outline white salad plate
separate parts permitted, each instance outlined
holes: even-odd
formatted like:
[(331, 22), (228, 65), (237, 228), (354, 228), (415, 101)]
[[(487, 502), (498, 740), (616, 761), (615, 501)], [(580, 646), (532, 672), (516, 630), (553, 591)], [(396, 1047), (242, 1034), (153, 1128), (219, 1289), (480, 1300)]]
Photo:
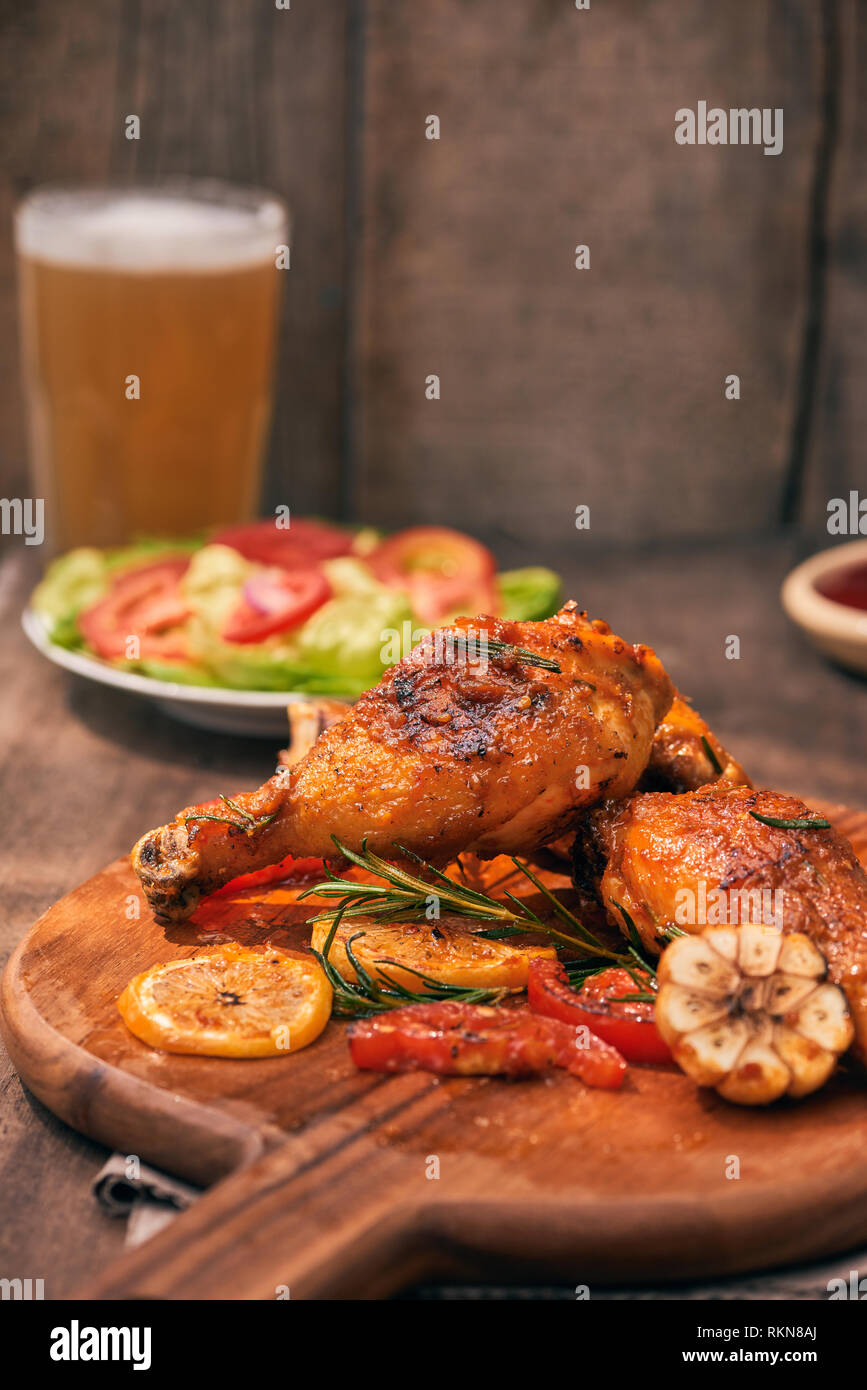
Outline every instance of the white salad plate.
[(165, 681), (118, 669), (96, 658), (58, 646), (51, 641), (43, 621), (33, 609), (28, 607), (22, 615), (23, 630), (36, 649), (56, 665), (91, 680), (153, 701), (161, 710), (184, 723), (216, 732), (246, 736), (288, 739), (289, 731), (286, 708), (289, 703), (316, 698), (304, 693), (275, 691), (262, 692), (189, 685)]

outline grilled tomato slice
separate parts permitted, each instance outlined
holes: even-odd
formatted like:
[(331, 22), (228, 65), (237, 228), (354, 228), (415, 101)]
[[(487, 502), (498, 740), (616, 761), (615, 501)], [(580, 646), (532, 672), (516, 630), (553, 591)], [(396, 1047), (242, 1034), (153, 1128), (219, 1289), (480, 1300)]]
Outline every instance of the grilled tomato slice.
[(306, 569), (316, 566), (325, 560), (349, 554), (352, 548), (353, 536), (351, 532), (329, 523), (305, 518), (294, 518), (286, 529), (277, 526), (274, 517), (223, 528), (212, 537), (212, 542), (230, 547), (252, 562), (289, 569)]
[[(416, 992), (425, 992), (424, 975), (440, 983), (466, 987), (517, 990), (527, 987), (529, 962), (537, 958), (553, 959), (556, 953), (552, 947), (532, 946), (520, 947), (483, 936), (466, 925), (466, 919), (445, 917), (439, 921), (382, 924), (359, 917), (342, 919), (329, 950), (328, 960), (349, 982), (356, 982), (357, 976), (346, 950), (347, 939), (351, 942), (350, 949), (364, 970), (387, 985), (390, 980)], [(314, 924), (311, 946), (323, 954), (333, 918)]]
[(262, 1058), (299, 1050), (315, 1040), (323, 1030), (331, 1013), (332, 988), (316, 960), (297, 957), (275, 948), (248, 948), (231, 942), (190, 957), (157, 965), (137, 976), (124, 988), (117, 1005), (129, 1030), (148, 1045), (168, 1052), (239, 1058)]
[(230, 616), (222, 634), (225, 641), (236, 643), (257, 643), (279, 632), (287, 631), (303, 623), (331, 597), (332, 590), (324, 576), (315, 569), (295, 570), (274, 568), (264, 571), (247, 582), (240, 602)]
[(435, 526), (417, 526), (397, 533), (389, 537), (367, 556), (367, 562), (381, 583), (408, 592), (414, 612), (426, 623), (434, 626), (446, 617), (460, 612), (471, 614), (497, 611), (499, 604), (495, 583), (496, 563), (491, 553), (476, 540), (452, 528)]
[(579, 1026), (584, 1026), (618, 1049), (627, 1060), (642, 1063), (663, 1063), (672, 1061), (671, 1051), (659, 1032), (654, 1019), (654, 1004), (622, 997), (639, 993), (635, 982), (626, 970), (618, 968), (609, 969), (589, 978), (580, 990), (573, 989), (563, 966), (557, 961), (531, 961), (528, 985), (528, 1001), (533, 1011)]
[(99, 656), (107, 660), (120, 660), (126, 657), (130, 638), (138, 639), (140, 658), (167, 661), (182, 661), (188, 658), (187, 642), (181, 627), (189, 616), (189, 607), (180, 587), (180, 580), (189, 565), (189, 556), (170, 556), (129, 570), (116, 576), (107, 594), (79, 615), (78, 625), (83, 637)]
[(526, 1076), (548, 1072), (553, 1067), (564, 1068), (592, 1086), (615, 1089), (621, 1085), (627, 1066), (619, 1052), (584, 1029), (578, 1029), (558, 1020), (540, 1016), (527, 1009), (481, 1006), (448, 1001), (414, 1005), (353, 1022), (348, 1029), (351, 1057), (358, 1068), (390, 1072), (425, 1070), (440, 1074)]

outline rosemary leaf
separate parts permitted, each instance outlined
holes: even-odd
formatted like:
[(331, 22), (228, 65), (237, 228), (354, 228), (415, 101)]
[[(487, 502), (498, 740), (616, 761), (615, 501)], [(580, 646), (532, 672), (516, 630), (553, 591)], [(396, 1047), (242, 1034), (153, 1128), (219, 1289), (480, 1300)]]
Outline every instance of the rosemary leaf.
[(543, 657), (527, 649), (492, 638), (488, 638), (480, 634), (459, 632), (452, 634), (455, 644), (465, 647), (469, 653), (482, 659), (487, 657), (510, 656), (518, 660), (523, 664), (550, 671), (559, 675), (561, 671), (559, 664), (549, 658)]
[(759, 822), (772, 827), (792, 829), (807, 829), (830, 828), (830, 821), (821, 817), (809, 818), (777, 818), (763, 815), (751, 809), (748, 813)]
[(643, 949), (641, 939), (638, 933), (633, 920), (628, 912), (620, 903), (611, 898), (611, 903), (620, 913), (625, 924), (632, 951), (640, 955)]
[(223, 801), (226, 806), (247, 821), (255, 823), (256, 818), (239, 805), (235, 800), (221, 793), (218, 798)]
[(558, 916), (574, 929), (579, 941), (570, 941), (569, 944), (588, 946), (597, 954), (616, 959), (616, 953), (611, 952), (588, 931), (581, 923), (539, 879), (527, 866), (513, 856), (512, 861), (516, 866), (550, 902)]
[(228, 825), (250, 834), (272, 822), (275, 818), (277, 812), (256, 818), (251, 815), (230, 798), (220, 794), (220, 799), (231, 809), (243, 819), (239, 821), (205, 812), (190, 815), (183, 817), (184, 824), (199, 821), (212, 821)]
[(701, 740), (705, 753), (715, 772), (719, 775), (723, 773), (723, 768), (716, 755), (706, 736), (702, 734)]
[(183, 823), (187, 824), (198, 821), (211, 821), (226, 824), (232, 826), (237, 829), (242, 829), (246, 830), (247, 827), (232, 819), (204, 812), (199, 814), (188, 815), (183, 817)]
[(526, 934), (528, 930), (525, 926), (516, 925), (512, 926), (505, 925), (500, 927), (496, 927), (476, 931), (474, 935), (482, 939), (497, 940), (504, 940), (516, 936), (522, 936)]

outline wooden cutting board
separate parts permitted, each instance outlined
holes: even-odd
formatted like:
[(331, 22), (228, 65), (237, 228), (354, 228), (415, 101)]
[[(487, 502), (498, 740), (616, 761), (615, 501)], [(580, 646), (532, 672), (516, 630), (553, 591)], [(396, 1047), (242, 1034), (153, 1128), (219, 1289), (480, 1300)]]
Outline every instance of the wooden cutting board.
[[(807, 1101), (756, 1112), (727, 1105), (671, 1068), (632, 1067), (621, 1092), (593, 1091), (565, 1073), (520, 1082), (363, 1074), (352, 1068), (341, 1022), (332, 1022), (317, 1043), (295, 1055), (253, 1062), (187, 1057), (154, 1052), (127, 1032), (115, 1007), (127, 979), (147, 967), (225, 939), (298, 947), (306, 942), (310, 904), (296, 904), (297, 890), (274, 889), (225, 894), (203, 906), (190, 924), (161, 930), (140, 905), (138, 883), (120, 860), (67, 896), (35, 924), (10, 961), (2, 982), (2, 1034), (24, 1082), (57, 1116), (98, 1141), (213, 1189), (155, 1239), (111, 1267), (86, 1292), (90, 1297), (262, 1298), (380, 1297), (415, 1279), (441, 1277), (552, 1278), (573, 1284), (684, 1279), (728, 1274), (836, 1252), (867, 1240), (867, 1092), (853, 1071)], [(819, 806), (830, 817), (867, 861), (867, 814)]]

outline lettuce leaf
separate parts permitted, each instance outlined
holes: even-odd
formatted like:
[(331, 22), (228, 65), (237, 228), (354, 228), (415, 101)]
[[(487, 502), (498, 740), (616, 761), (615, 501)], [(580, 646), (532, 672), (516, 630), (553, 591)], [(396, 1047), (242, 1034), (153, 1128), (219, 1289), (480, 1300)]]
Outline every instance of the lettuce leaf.
[(528, 567), (503, 572), (497, 577), (502, 600), (502, 617), (516, 621), (539, 621), (552, 615), (560, 605), (562, 597), (562, 585), (558, 575), (545, 567)]
[(99, 599), (108, 587), (109, 574), (103, 552), (90, 548), (78, 548), (53, 561), (31, 597), (31, 605), (45, 625), (52, 642), (69, 649), (84, 645), (76, 624), (78, 614)]
[(347, 556), (325, 563), (324, 567), (335, 594), (298, 628), (254, 644), (226, 643), (219, 635), (222, 624), (213, 621), (215, 613), (199, 607), (190, 635), (192, 651), (218, 683), (239, 689), (292, 691), (355, 697), (377, 682), (388, 663), (386, 650), (393, 632), (400, 633), (412, 615), (405, 595), (382, 586), (361, 563)]
[(201, 543), (200, 538), (168, 539), (146, 537), (139, 539), (127, 546), (104, 550), (88, 547), (79, 547), (55, 559), (49, 566), (42, 580), (32, 595), (31, 605), (44, 622), (51, 642), (71, 649), (83, 647), (84, 642), (76, 624), (80, 613), (98, 601), (108, 589), (114, 575), (123, 569), (147, 563), (162, 554), (192, 551)]

